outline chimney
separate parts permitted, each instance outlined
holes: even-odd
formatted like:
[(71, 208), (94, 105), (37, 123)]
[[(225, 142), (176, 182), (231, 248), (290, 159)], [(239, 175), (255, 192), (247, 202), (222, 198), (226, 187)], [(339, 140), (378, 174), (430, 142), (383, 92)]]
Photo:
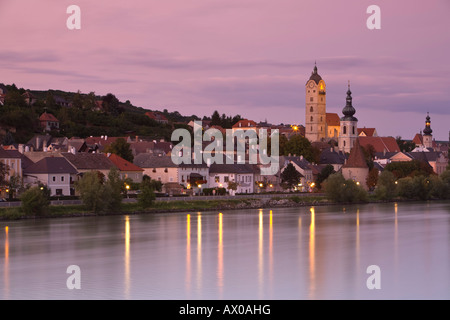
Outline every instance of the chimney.
[(35, 147), (36, 151), (40, 149), (40, 145), (41, 141), (40, 136), (37, 136), (36, 139), (36, 145)]
[(18, 146), (18, 150), (22, 155), (24, 152), (24, 144), (19, 144)]

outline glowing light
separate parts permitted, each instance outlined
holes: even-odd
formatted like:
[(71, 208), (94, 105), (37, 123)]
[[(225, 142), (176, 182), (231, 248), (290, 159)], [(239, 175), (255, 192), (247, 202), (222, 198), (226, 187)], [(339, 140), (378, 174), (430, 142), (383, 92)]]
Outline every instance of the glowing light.
[(262, 188), (263, 187), (263, 183), (261, 183), (258, 185)]
[(360, 185), (360, 182), (358, 181), (355, 183), (358, 185)]
[(311, 182), (311, 184), (312, 189), (315, 185), (314, 181), (312, 184)]

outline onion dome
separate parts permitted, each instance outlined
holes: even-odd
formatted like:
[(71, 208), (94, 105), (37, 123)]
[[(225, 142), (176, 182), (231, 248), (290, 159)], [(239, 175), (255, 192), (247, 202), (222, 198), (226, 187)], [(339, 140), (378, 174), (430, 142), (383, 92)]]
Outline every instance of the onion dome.
[(423, 135), (430, 135), (432, 134), (432, 130), (430, 125), (431, 123), (429, 113), (427, 113), (426, 121), (425, 123), (426, 125), (423, 131)]
[(319, 81), (323, 79), (322, 78), (317, 72), (317, 68), (316, 63), (309, 79), (309, 80), (313, 80), (316, 84), (319, 84)]
[(350, 84), (349, 82), (348, 87), (346, 102), (346, 106), (343, 108), (342, 112), (344, 115), (345, 116), (341, 118), (341, 120), (346, 121), (357, 121), (357, 118), (354, 117), (354, 115), (356, 111), (354, 107), (352, 105), (352, 97), (351, 95), (352, 93), (350, 89)]

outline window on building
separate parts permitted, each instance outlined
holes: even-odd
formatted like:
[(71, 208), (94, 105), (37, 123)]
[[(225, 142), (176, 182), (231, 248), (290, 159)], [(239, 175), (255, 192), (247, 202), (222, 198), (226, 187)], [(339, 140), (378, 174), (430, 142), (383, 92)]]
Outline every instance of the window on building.
[(313, 112), (313, 106), (310, 107), (310, 112)]
[(313, 122), (313, 116), (311, 116), (310, 121)]
[(353, 126), (352, 129), (352, 133), (355, 134), (355, 126)]
[(61, 176), (61, 182), (64, 182), (65, 178), (64, 180), (64, 176)]
[(229, 176), (225, 176), (224, 178), (224, 182), (229, 182)]
[(346, 126), (344, 126), (343, 129), (343, 134), (346, 134), (347, 133)]
[(346, 141), (344, 139), (343, 144), (344, 148), (346, 145)]
[(61, 189), (56, 189), (55, 192), (57, 196), (59, 196), (63, 195), (63, 190)]
[(311, 98), (310, 96), (310, 101), (313, 102), (314, 101), (312, 96)]
[(215, 182), (218, 183), (220, 182), (220, 177), (219, 176), (215, 176)]
[(54, 182), (56, 181), (56, 177), (54, 175), (52, 178), (53, 183)]

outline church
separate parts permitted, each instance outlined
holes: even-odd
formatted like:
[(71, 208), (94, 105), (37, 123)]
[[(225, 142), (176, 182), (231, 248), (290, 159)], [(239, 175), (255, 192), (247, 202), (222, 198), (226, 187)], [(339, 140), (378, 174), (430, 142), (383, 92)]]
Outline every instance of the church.
[(355, 142), (359, 134), (357, 124), (358, 120), (354, 115), (356, 111), (352, 104), (352, 98), (349, 83), (346, 100), (346, 104), (342, 111), (343, 115), (342, 117), (335, 113), (326, 113), (326, 84), (318, 72), (317, 65), (315, 65), (310, 77), (305, 86), (305, 137), (312, 142), (326, 142), (332, 140), (337, 141), (339, 150), (344, 152), (349, 153)]

